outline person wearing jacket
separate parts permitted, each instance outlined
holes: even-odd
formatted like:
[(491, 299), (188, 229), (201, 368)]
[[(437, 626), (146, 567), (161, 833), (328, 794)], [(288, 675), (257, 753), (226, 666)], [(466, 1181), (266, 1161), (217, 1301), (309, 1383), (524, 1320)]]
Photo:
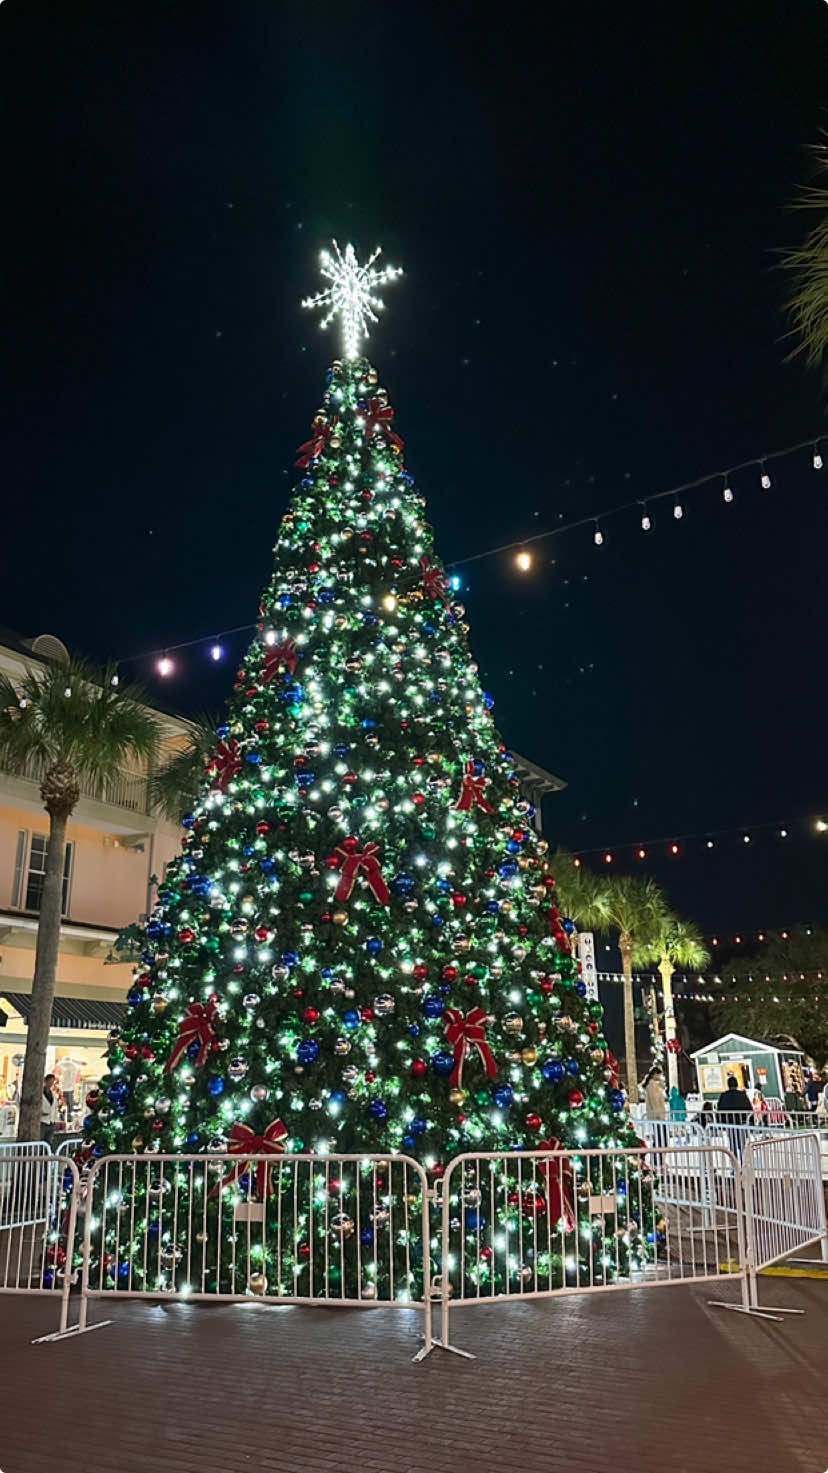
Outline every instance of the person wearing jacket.
[(717, 1115), (724, 1115), (728, 1123), (740, 1123), (735, 1120), (729, 1120), (728, 1117), (743, 1116), (747, 1117), (742, 1123), (747, 1124), (752, 1121), (754, 1113), (753, 1106), (746, 1092), (738, 1087), (738, 1082), (736, 1077), (732, 1075), (727, 1077), (727, 1090), (720, 1094), (716, 1108)]

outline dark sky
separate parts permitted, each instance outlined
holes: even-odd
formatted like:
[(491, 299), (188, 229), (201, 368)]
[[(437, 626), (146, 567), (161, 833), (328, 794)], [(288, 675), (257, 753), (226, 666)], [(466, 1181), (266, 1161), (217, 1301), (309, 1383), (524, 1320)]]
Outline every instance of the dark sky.
[[(252, 620), (293, 471), (334, 347), (296, 302), (317, 286), (316, 252), (333, 233), (368, 250), (378, 241), (406, 271), (370, 344), (447, 561), (661, 489), (828, 430), (818, 380), (785, 359), (784, 280), (774, 252), (798, 239), (806, 223), (788, 208), (811, 166), (806, 151), (825, 123), (828, 9), (823, 0), (561, 5), (543, 7), (409, 4), (154, 3), (7, 0), (0, 7), (0, 123), (4, 140), (0, 376), (4, 498), (0, 568), (0, 621), (31, 635), (46, 628), (94, 656), (133, 654)], [(680, 525), (663, 502), (645, 538), (634, 514), (611, 524), (599, 551), (588, 528), (550, 542), (528, 580), (501, 558), (470, 565), (466, 595), (476, 652), (506, 741), (569, 781), (548, 806), (549, 836), (577, 848), (784, 819), (792, 839), (703, 851), (655, 867), (676, 901), (710, 932), (825, 920), (826, 843), (804, 837), (807, 820), (827, 808), (825, 634), (826, 481), (801, 456), (779, 466), (766, 496), (744, 475), (727, 509), (716, 487), (691, 497)], [(203, 649), (189, 653), (187, 675), (162, 686), (166, 703), (190, 712), (217, 704), (232, 674), (210, 669)], [(150, 661), (127, 667), (160, 695)]]

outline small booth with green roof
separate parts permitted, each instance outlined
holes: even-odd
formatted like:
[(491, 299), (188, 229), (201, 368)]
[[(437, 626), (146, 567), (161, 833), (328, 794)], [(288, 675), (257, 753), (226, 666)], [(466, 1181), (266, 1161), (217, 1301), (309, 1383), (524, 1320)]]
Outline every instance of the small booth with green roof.
[(760, 1088), (766, 1100), (779, 1099), (790, 1109), (801, 1108), (805, 1054), (796, 1048), (781, 1048), (769, 1043), (752, 1039), (730, 1032), (691, 1054), (696, 1068), (699, 1092), (704, 1102), (716, 1103), (721, 1093), (727, 1089), (727, 1078), (732, 1075), (736, 1077), (738, 1086), (752, 1098), (755, 1090)]

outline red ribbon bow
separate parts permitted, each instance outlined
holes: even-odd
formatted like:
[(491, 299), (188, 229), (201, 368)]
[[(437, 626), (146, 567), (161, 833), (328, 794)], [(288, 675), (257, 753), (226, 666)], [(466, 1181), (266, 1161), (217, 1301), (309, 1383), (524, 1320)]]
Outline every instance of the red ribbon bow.
[(191, 1043), (197, 1040), (200, 1046), (199, 1051), (194, 1061), (196, 1067), (201, 1067), (206, 1061), (211, 1043), (215, 1035), (214, 1024), (218, 1016), (218, 1009), (215, 1001), (211, 998), (207, 1004), (193, 1003), (189, 1005), (185, 1014), (179, 1021), (179, 1035), (164, 1069), (164, 1074), (171, 1073)]
[(289, 637), (283, 643), (266, 646), (261, 676), (261, 685), (267, 685), (272, 681), (283, 665), (291, 676), (295, 673), (299, 659), (294, 639)]
[(609, 1082), (612, 1088), (618, 1089), (620, 1081), (620, 1067), (617, 1059), (611, 1049), (607, 1048), (605, 1056), (605, 1065), (611, 1071)]
[(485, 1068), (486, 1075), (493, 1080), (497, 1075), (497, 1068), (493, 1055), (485, 1037), (485, 1011), (479, 1007), (472, 1008), (465, 1017), (458, 1009), (448, 1007), (444, 1010), (443, 1017), (445, 1021), (445, 1038), (454, 1049), (454, 1065), (449, 1082), (453, 1088), (461, 1084), (464, 1061), (469, 1048), (476, 1048)]
[(401, 452), (404, 447), (404, 441), (390, 428), (394, 417), (394, 409), (389, 405), (385, 404), (376, 396), (368, 402), (366, 414), (366, 436), (370, 436), (376, 429), (380, 428), (387, 431), (390, 442)]
[(446, 605), (449, 601), (447, 593), (445, 576), (438, 567), (430, 565), (428, 557), (421, 557), (420, 562), (422, 576), (423, 590), (427, 597), (440, 600)]
[(338, 420), (334, 418), (330, 423), (316, 428), (313, 436), (299, 447), (295, 464), (298, 468), (307, 469), (312, 461), (318, 458), (327, 445)]
[(220, 741), (215, 755), (207, 761), (207, 769), (213, 778), (215, 785), (225, 792), (229, 782), (241, 771), (243, 765), (239, 743), (234, 738), (227, 741)]
[(377, 857), (380, 847), (374, 843), (367, 843), (362, 851), (354, 847), (357, 841), (353, 839), (337, 847), (335, 853), (343, 859), (340, 881), (335, 892), (335, 899), (339, 901), (347, 901), (351, 896), (357, 874), (362, 871), (373, 894), (381, 904), (389, 904), (390, 892), (382, 876)]
[[(546, 1180), (546, 1194), (550, 1224), (554, 1225), (561, 1221), (565, 1232), (572, 1232), (575, 1228), (577, 1220), (574, 1200), (574, 1175), (569, 1156), (557, 1156), (553, 1159), (546, 1159), (538, 1162), (538, 1171)], [(539, 1142), (538, 1150), (557, 1152), (563, 1147), (561, 1141), (553, 1137), (548, 1140)]]
[[(227, 1152), (244, 1158), (231, 1164), (229, 1171), (212, 1193), (214, 1195), (241, 1175), (253, 1156), (264, 1154), (271, 1155), (285, 1154), (284, 1142), (288, 1135), (288, 1130), (281, 1120), (277, 1119), (268, 1125), (263, 1135), (258, 1135), (247, 1125), (238, 1122), (232, 1127)], [(256, 1175), (256, 1194), (263, 1199), (272, 1193), (271, 1166), (267, 1161), (259, 1161), (255, 1163)]]
[(467, 811), (476, 806), (481, 808), (489, 814), (494, 814), (494, 808), (490, 805), (485, 797), (485, 788), (487, 781), (483, 776), (475, 776), (473, 761), (468, 761), (465, 765), (460, 795), (453, 808), (458, 811)]

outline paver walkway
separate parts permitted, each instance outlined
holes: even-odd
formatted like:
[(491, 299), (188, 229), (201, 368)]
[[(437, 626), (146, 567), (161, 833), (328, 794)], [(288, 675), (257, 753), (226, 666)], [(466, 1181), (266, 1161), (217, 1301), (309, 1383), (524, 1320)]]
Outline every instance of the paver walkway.
[(479, 1358), (469, 1362), (437, 1351), (421, 1365), (412, 1364), (420, 1318), (411, 1311), (324, 1310), (289, 1307), (124, 1304), (93, 1307), (93, 1319), (110, 1315), (114, 1323), (84, 1337), (33, 1347), (31, 1337), (55, 1328), (55, 1306), (31, 1299), (0, 1297), (0, 1469), (8, 1473), (273, 1473), (610, 1473), (826, 1473), (828, 1460), (828, 1284), (769, 1278), (762, 1287), (766, 1300), (808, 1309), (807, 1315), (776, 1324), (710, 1309), (703, 1289), (672, 1288), (457, 1311), (453, 1338)]

